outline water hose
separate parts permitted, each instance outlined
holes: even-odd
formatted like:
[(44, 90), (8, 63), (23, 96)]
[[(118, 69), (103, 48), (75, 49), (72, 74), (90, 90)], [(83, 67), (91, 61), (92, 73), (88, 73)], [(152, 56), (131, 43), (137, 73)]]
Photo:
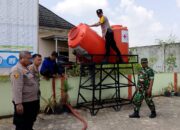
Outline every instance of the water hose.
[(83, 126), (82, 130), (86, 130), (88, 125), (87, 124), (87, 123), (79, 113), (78, 111), (74, 110), (70, 104), (66, 104), (64, 105), (68, 107), (66, 108), (70, 108), (69, 109), (76, 118), (77, 118), (83, 123), (84, 127)]
[(87, 123), (79, 113), (79, 112), (74, 109), (73, 108), (70, 104), (67, 104), (67, 99), (65, 99), (70, 97), (68, 96), (65, 98), (64, 99), (65, 93), (64, 88), (65, 80), (67, 80), (67, 77), (62, 76), (60, 79), (61, 79), (61, 103), (63, 104), (71, 111), (73, 115), (83, 123), (84, 127), (83, 126), (82, 130), (86, 130), (88, 125), (87, 124)]

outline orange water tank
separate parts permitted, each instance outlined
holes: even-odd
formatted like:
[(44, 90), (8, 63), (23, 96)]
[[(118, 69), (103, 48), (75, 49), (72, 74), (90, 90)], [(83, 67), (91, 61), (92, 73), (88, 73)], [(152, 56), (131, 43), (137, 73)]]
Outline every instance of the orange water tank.
[[(88, 26), (84, 24), (80, 24), (76, 27), (72, 28), (68, 34), (68, 41), (69, 47), (73, 48), (78, 54), (79, 55), (88, 55), (86, 54), (95, 55), (101, 55), (105, 54), (105, 40), (101, 37), (94, 31)], [(103, 58), (102, 56), (94, 56), (93, 59), (94, 62), (101, 62)], [(87, 59), (92, 60), (91, 57), (86, 56)]]
[[(88, 56), (88, 54), (93, 55), (104, 55), (106, 51), (105, 50), (105, 40), (101, 37), (94, 31), (88, 26), (84, 24), (80, 24), (76, 27), (72, 28), (68, 34), (68, 46), (75, 50), (78, 55), (86, 55), (85, 58), (92, 61), (97, 63), (102, 62), (102, 61), (104, 58), (104, 56), (93, 56), (93, 60), (91, 56)], [(117, 46), (121, 52), (122, 55), (127, 54), (128, 54), (128, 40), (123, 38), (124, 35), (127, 35), (127, 39), (128, 37), (127, 28), (117, 25), (113, 26), (112, 27), (112, 28), (114, 32), (114, 36)], [(115, 57), (110, 57), (109, 60), (110, 64), (111, 63), (116, 61)], [(116, 54), (112, 49), (111, 50), (110, 54)], [(127, 58), (123, 56), (123, 60), (127, 62)]]
[[(115, 25), (111, 26), (111, 27), (114, 33), (114, 39), (118, 48), (120, 51), (122, 55), (128, 55), (129, 51), (129, 42), (128, 31), (127, 27), (124, 27), (120, 25)], [(124, 62), (128, 62), (128, 56), (122, 56), (122, 58)], [(114, 54), (113, 55), (117, 53), (115, 51), (111, 49), (111, 50), (110, 54)]]

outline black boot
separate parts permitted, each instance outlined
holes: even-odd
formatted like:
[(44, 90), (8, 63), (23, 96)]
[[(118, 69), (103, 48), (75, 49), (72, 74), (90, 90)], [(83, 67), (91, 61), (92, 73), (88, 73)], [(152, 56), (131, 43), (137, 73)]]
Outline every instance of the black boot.
[(150, 118), (155, 118), (156, 116), (156, 111), (151, 111), (151, 113), (149, 117)]
[(139, 113), (138, 111), (134, 111), (134, 113), (130, 115), (129, 114), (129, 118), (140, 118)]

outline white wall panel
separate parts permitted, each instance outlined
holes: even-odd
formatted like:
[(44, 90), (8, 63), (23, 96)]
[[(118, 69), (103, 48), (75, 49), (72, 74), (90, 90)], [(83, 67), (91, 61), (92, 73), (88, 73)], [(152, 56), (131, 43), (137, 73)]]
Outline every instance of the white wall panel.
[[(0, 68), (8, 68), (12, 66), (13, 65), (8, 65), (7, 62), (8, 55), (17, 57), (17, 53), (22, 50), (28, 50), (32, 52), (36, 52), (37, 51), (38, 37), (38, 5), (39, 1), (37, 0), (0, 0), (0, 50), (0, 54), (1, 60), (3, 60), (0, 65)], [(1, 75), (1, 70), (0, 73)]]

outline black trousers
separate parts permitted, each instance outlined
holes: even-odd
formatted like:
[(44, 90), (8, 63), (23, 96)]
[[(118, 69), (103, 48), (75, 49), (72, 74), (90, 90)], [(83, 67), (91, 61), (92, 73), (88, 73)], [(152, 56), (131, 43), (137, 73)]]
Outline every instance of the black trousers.
[(109, 28), (109, 30), (108, 28), (105, 36), (106, 44), (105, 48), (106, 46), (106, 52), (105, 56), (108, 57), (110, 53), (110, 47), (115, 51), (119, 59), (122, 60), (121, 55), (121, 53), (116, 45), (116, 43), (114, 39), (114, 34), (112, 30), (112, 29)]
[(38, 99), (37, 101), (35, 101), (23, 103), (24, 111), (23, 115), (22, 113), (21, 115), (16, 112), (16, 108), (14, 103), (13, 101), (14, 107), (14, 112), (13, 123), (16, 127), (16, 130), (33, 130), (33, 125), (39, 112), (40, 107), (40, 103)]

